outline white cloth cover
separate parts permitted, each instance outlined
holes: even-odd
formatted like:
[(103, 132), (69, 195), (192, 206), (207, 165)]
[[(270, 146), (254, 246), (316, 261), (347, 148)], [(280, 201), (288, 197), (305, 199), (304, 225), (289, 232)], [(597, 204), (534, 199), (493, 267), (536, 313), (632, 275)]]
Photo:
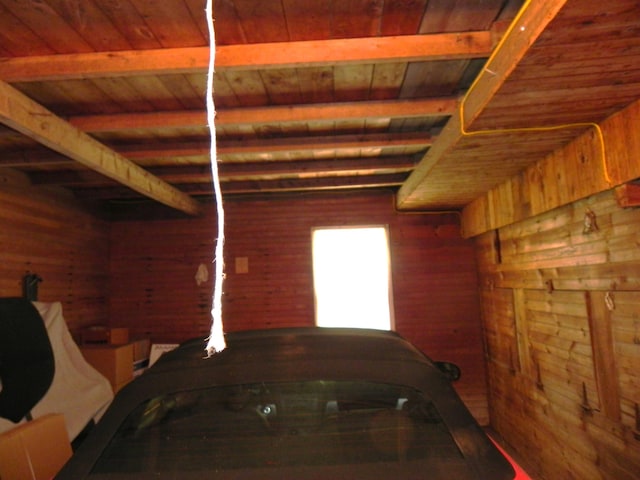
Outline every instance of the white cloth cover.
[[(77, 436), (91, 419), (98, 421), (104, 413), (114, 397), (109, 381), (86, 361), (72, 337), (62, 314), (62, 306), (60, 302), (49, 303), (39, 302), (33, 302), (43, 319), (53, 348), (55, 365), (55, 372), (51, 387), (42, 399), (31, 411), (33, 419), (48, 413), (60, 413), (64, 415), (67, 429), (71, 441)], [(0, 418), (0, 433), (16, 426), (12, 421)]]

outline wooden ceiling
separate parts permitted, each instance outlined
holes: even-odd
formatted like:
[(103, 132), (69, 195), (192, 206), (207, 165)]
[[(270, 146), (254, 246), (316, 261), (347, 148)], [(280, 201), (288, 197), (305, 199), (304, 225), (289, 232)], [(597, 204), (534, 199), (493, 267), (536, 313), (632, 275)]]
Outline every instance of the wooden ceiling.
[[(216, 0), (213, 7), (216, 33), (216, 71), (214, 77), (218, 163), (223, 195), (272, 195), (276, 193), (377, 188), (394, 189), (400, 209), (457, 209), (640, 97), (640, 2), (627, 0), (535, 0), (524, 3), (520, 0)], [(205, 105), (209, 44), (204, 0), (0, 0), (0, 168), (24, 171), (33, 183), (66, 187), (83, 201), (128, 202), (147, 197), (189, 214), (197, 214), (202, 201), (211, 199), (210, 136)]]

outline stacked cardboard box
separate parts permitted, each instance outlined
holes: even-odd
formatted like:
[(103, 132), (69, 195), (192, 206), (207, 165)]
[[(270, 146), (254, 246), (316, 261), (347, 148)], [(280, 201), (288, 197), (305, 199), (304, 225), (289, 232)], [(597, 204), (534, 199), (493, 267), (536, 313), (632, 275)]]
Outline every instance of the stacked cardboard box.
[(110, 327), (99, 325), (95, 325), (83, 329), (81, 332), (81, 344), (106, 344), (117, 345), (129, 343), (129, 329), (125, 327)]
[(92, 326), (81, 331), (81, 351), (86, 360), (109, 380), (115, 393), (134, 378), (134, 373), (139, 374), (148, 363), (150, 344), (148, 339), (129, 340), (129, 329), (121, 327)]
[(133, 345), (130, 343), (122, 345), (113, 345), (91, 344), (81, 346), (81, 351), (86, 361), (107, 378), (111, 384), (114, 394), (118, 391), (126, 384), (133, 379)]
[(29, 422), (24, 423), (0, 435), (0, 479), (15, 480), (48, 480), (54, 477), (71, 456), (72, 452), (63, 416), (59, 414), (48, 414)]

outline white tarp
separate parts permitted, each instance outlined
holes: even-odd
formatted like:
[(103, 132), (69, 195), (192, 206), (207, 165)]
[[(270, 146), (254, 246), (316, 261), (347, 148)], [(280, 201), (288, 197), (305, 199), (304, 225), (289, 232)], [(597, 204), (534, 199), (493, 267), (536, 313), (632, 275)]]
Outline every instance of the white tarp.
[[(33, 302), (43, 319), (53, 348), (55, 364), (55, 373), (51, 387), (42, 399), (31, 411), (33, 419), (48, 413), (63, 413), (70, 439), (74, 439), (78, 435), (91, 419), (98, 421), (112, 400), (113, 392), (108, 380), (89, 364), (85, 360), (69, 331), (62, 312), (62, 306), (60, 302), (49, 303), (39, 302)], [(16, 426), (12, 421), (0, 418), (0, 433)]]

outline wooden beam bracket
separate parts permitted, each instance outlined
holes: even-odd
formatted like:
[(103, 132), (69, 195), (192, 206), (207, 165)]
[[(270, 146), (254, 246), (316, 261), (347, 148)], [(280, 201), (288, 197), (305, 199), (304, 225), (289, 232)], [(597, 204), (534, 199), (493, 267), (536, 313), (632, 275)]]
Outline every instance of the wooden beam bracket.
[(587, 209), (584, 217), (583, 234), (588, 234), (599, 230), (596, 214), (591, 209)]
[(619, 206), (623, 208), (638, 207), (640, 206), (640, 184), (632, 182), (617, 186), (614, 191), (617, 202)]
[(582, 401), (580, 405), (581, 408), (584, 416), (589, 416), (593, 415), (593, 412), (598, 411), (597, 409), (593, 408), (590, 404), (588, 399), (587, 390), (585, 382), (582, 382)]
[(542, 381), (541, 369), (540, 366), (539, 362), (535, 361), (536, 371), (536, 386), (540, 391), (544, 391), (544, 385)]

